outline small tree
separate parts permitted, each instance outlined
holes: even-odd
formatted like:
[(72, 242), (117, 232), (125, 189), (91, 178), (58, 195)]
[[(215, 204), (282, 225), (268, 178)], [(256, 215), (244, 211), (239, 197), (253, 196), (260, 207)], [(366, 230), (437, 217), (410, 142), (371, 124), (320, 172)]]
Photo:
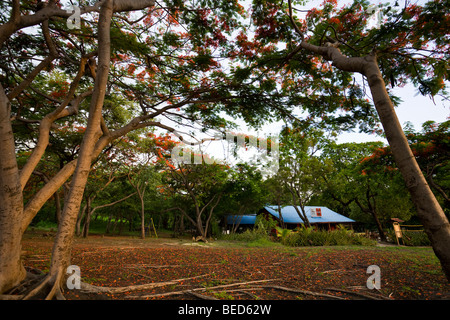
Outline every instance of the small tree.
[(170, 209), (180, 211), (192, 224), (196, 228), (197, 232), (201, 239), (206, 240), (209, 231), (210, 223), (214, 211), (224, 195), (225, 187), (228, 176), (228, 170), (226, 166), (219, 164), (204, 164), (177, 164), (177, 167), (173, 166), (168, 167), (163, 176), (164, 189), (162, 191), (175, 200), (175, 205)]
[[(247, 164), (241, 164), (237, 165), (229, 170), (230, 174), (228, 180), (224, 186), (224, 193), (223, 198), (218, 208), (219, 211), (225, 214), (231, 214), (239, 216), (246, 214), (254, 214), (267, 202), (267, 194), (264, 194), (262, 175), (257, 169)], [(235, 232), (238, 228), (240, 224), (239, 218), (234, 225), (232, 232)]]
[(287, 127), (282, 130), (282, 136), (280, 152), (280, 164), (279, 177), (283, 182), (291, 195), (292, 203), (297, 213), (307, 227), (310, 226), (309, 220), (306, 214), (305, 207), (313, 196), (317, 195), (321, 191), (320, 176), (320, 163), (315, 154), (320, 148), (323, 143), (327, 140), (322, 132), (311, 129), (305, 132), (301, 132), (298, 128), (294, 129)]

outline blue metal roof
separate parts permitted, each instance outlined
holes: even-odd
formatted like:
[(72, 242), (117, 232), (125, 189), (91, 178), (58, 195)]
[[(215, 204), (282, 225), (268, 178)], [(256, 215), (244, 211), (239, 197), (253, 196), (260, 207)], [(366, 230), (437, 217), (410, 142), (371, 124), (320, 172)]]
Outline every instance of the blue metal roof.
[(252, 214), (250, 215), (228, 215), (226, 220), (227, 224), (235, 225), (239, 224), (242, 225), (249, 224), (254, 225), (256, 220), (256, 214)]
[[(350, 223), (355, 221), (351, 219), (337, 213), (333, 211), (326, 207), (310, 206), (305, 206), (306, 215), (308, 219), (311, 224), (318, 223)], [(284, 223), (303, 224), (303, 220), (299, 216), (297, 212), (293, 206), (285, 206), (281, 208), (281, 213)], [(266, 206), (263, 208), (278, 219), (279, 218), (278, 207), (276, 206)], [(311, 208), (321, 208), (321, 217), (311, 217)]]

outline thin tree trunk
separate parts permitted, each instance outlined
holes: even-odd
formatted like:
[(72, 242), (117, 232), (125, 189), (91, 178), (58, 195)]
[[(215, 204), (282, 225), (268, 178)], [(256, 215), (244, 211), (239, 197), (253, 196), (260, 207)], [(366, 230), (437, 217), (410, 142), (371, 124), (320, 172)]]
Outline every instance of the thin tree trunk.
[(136, 194), (136, 192), (133, 193), (120, 199), (110, 203), (97, 206), (91, 209), (91, 202), (90, 198), (88, 198), (87, 207), (88, 207), (87, 211), (86, 220), (83, 229), (83, 236), (84, 238), (88, 237), (91, 218), (96, 210), (99, 209), (112, 206), (125, 200)]
[[(372, 216), (374, 219), (376, 224), (379, 231), (380, 238), (382, 241), (386, 241), (386, 236), (381, 223), (379, 219), (379, 216), (376, 207), (376, 202), (374, 198), (371, 194), (370, 187), (370, 185), (367, 185), (366, 195), (366, 199), (368, 204), (368, 211)], [(371, 203), (371, 199), (373, 199), (373, 204)]]
[(450, 198), (448, 194), (443, 190), (441, 186), (436, 183), (432, 177), (432, 172), (426, 177), (430, 186), (436, 190), (444, 199), (445, 202), (450, 203)]
[(277, 202), (277, 206), (279, 217), (280, 223), (282, 228), (285, 229), (286, 225), (285, 227), (284, 220), (282, 214), (281, 206), (280, 201)]
[(112, 220), (112, 215), (109, 215), (107, 224), (105, 232), (105, 234), (109, 234), (110, 233), (110, 229)]
[(76, 235), (79, 236), (81, 235), (81, 222), (85, 215), (87, 208), (87, 201), (86, 203), (80, 211), (77, 218), (76, 227)]
[(90, 224), (91, 214), (92, 216), (93, 211), (91, 208), (91, 197), (87, 197), (86, 202), (86, 212), (85, 217), (86, 217), (84, 222), (83, 227), (82, 237), (86, 238), (87, 237)]
[(363, 206), (359, 200), (357, 199), (354, 200), (355, 202), (361, 210), (362, 211), (369, 214), (373, 217), (374, 221), (379, 233), (380, 237), (382, 241), (386, 241), (386, 237), (384, 231), (380, 222), (378, 218), (378, 214), (377, 214), (376, 210), (373, 209), (370, 203), (369, 198), (367, 198), (368, 203), (368, 207), (367, 208)]
[[(306, 213), (304, 208), (304, 204), (299, 195), (294, 186), (291, 186), (287, 185), (288, 188), (292, 196), (294, 208), (298, 215), (302, 220), (303, 221), (305, 226), (307, 227), (311, 227), (311, 225), (308, 218), (307, 219)], [(298, 208), (300, 205), (300, 209)], [(299, 205), (296, 204), (299, 203)]]
[(141, 205), (141, 239), (145, 239), (145, 216), (144, 199), (144, 195), (146, 186), (145, 182), (142, 182), (143, 185), (142, 190), (141, 192), (139, 189), (139, 185), (137, 185), (137, 192), (140, 199)]
[(59, 190), (54, 194), (55, 200), (55, 218), (58, 225), (61, 219), (61, 204), (60, 199)]
[(205, 231), (205, 239), (207, 235), (208, 234), (210, 222), (213, 212), (215, 208), (218, 204), (219, 203), (222, 196), (223, 195), (219, 195), (215, 203), (211, 207), (209, 211), (209, 214), (206, 222)]

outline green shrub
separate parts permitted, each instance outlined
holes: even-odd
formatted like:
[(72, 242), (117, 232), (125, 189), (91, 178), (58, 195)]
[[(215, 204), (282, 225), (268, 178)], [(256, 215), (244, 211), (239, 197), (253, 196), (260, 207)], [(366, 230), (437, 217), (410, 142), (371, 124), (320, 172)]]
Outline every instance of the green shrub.
[(253, 229), (248, 229), (245, 231), (241, 233), (233, 233), (225, 235), (221, 235), (220, 239), (225, 240), (250, 242), (259, 240), (264, 239), (270, 240), (270, 236), (265, 232), (265, 230), (259, 228), (255, 228)]
[(270, 215), (266, 217), (262, 215), (258, 215), (256, 218), (255, 223), (256, 229), (269, 235), (272, 231), (274, 229), (277, 227), (277, 221), (273, 218)]
[(44, 220), (40, 220), (42, 221), (38, 221), (33, 227), (37, 228), (38, 229), (50, 230), (51, 229), (57, 230), (58, 226), (55, 222), (48, 221)]
[(280, 227), (276, 226), (275, 228), (277, 233), (277, 237), (281, 239), (281, 241), (285, 241), (284, 240), (289, 234), (293, 232), (292, 230), (288, 229), (284, 229)]
[[(298, 247), (299, 246), (322, 246), (345, 245), (353, 245), (372, 246), (376, 244), (376, 241), (367, 238), (356, 234), (352, 231), (348, 230), (344, 227), (338, 226), (337, 230), (332, 231), (320, 230), (316, 230), (312, 227), (308, 228), (304, 227), (295, 230), (289, 230), (276, 227), (279, 239), (281, 244), (288, 246)], [(221, 240), (240, 241), (255, 244), (255, 246), (266, 245), (270, 242), (274, 243), (270, 235), (272, 225), (264, 225), (264, 222), (259, 222), (255, 228), (247, 230), (241, 233), (237, 233), (225, 235), (221, 235)]]
[[(400, 241), (400, 244), (402, 244), (406, 246), (428, 246), (432, 245), (428, 237), (424, 231), (402, 231), (402, 237)], [(392, 229), (387, 232), (388, 237), (390, 238), (392, 242), (396, 243), (396, 237), (394, 232)]]
[(353, 231), (345, 229), (344, 227), (338, 227), (338, 229), (333, 231), (319, 230), (315, 230), (312, 228), (303, 227), (295, 232), (288, 234), (282, 241), (283, 244), (289, 246), (321, 246), (344, 245), (356, 245), (373, 246), (376, 242), (362, 236), (356, 235)]
[(276, 228), (276, 221), (270, 217), (267, 219), (261, 216), (257, 216), (255, 223), (255, 227), (251, 229), (248, 229), (241, 233), (233, 233), (225, 235), (221, 235), (220, 238), (222, 240), (241, 241), (248, 242), (257, 242), (261, 240), (264, 241), (272, 241), (270, 236), (272, 229)]

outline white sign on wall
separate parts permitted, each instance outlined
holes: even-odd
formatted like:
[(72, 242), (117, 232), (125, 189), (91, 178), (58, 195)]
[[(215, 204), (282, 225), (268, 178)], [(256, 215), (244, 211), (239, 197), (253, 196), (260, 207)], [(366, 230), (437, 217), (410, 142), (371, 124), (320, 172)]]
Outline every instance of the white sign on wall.
[(310, 209), (311, 217), (320, 217), (322, 216), (321, 212), (321, 208), (312, 208)]

